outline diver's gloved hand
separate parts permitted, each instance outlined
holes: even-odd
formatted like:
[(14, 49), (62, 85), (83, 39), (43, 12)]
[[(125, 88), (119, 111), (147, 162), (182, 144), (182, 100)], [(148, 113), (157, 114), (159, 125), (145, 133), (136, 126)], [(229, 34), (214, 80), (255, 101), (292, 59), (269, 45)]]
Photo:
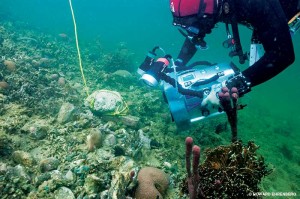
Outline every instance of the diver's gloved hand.
[(204, 108), (208, 110), (215, 109), (220, 109), (220, 101), (218, 95), (218, 94), (221, 90), (222, 87), (226, 85), (223, 84), (222, 86), (222, 83), (218, 83), (220, 84), (215, 84), (211, 86), (211, 89), (208, 95), (205, 97), (204, 98), (201, 104), (202, 109)]
[(251, 91), (251, 82), (240, 72), (236, 74), (231, 78), (229, 79), (225, 82), (224, 82), (226, 87), (230, 89), (234, 87), (236, 87), (238, 91), (240, 97), (241, 97), (245, 94)]
[(228, 87), (224, 86), (225, 84), (223, 83), (219, 83), (221, 84), (216, 84), (212, 86), (211, 92), (203, 99), (201, 106), (202, 110), (211, 111), (216, 109), (219, 111), (223, 111), (238, 110), (242, 109), (247, 105), (238, 104), (238, 97), (239, 99), (238, 88), (234, 87), (230, 89)]
[(208, 49), (208, 45), (205, 43), (201, 43), (194, 46), (199, 50), (207, 50)]
[(179, 58), (177, 58), (174, 63), (176, 67), (180, 68), (183, 67), (184, 67), (183, 60)]
[(206, 50), (208, 49), (208, 45), (207, 44), (204, 40), (205, 39), (195, 36), (193, 37), (189, 37), (192, 43), (195, 45), (196, 49), (201, 50)]

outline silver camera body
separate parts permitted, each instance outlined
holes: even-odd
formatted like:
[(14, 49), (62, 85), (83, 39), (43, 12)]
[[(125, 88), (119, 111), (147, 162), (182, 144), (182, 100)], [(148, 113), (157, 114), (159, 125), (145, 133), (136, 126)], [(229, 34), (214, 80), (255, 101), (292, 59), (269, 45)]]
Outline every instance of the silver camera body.
[[(173, 78), (185, 89), (193, 90), (203, 92), (203, 98), (195, 97), (196, 96), (183, 95), (179, 93), (177, 88), (162, 80), (162, 87), (166, 101), (167, 101), (173, 119), (179, 128), (180, 127), (189, 126), (191, 123), (207, 118), (218, 115), (223, 113), (219, 107), (215, 107), (210, 109), (201, 105), (203, 100), (211, 91), (212, 85), (218, 85), (221, 90), (222, 82), (227, 80), (235, 74), (234, 70), (232, 68), (229, 64), (218, 64), (211, 66), (196, 66), (191, 69), (182, 71), (175, 74), (175, 70), (174, 72), (167, 73), (167, 75)], [(209, 81), (218, 74), (219, 78)]]

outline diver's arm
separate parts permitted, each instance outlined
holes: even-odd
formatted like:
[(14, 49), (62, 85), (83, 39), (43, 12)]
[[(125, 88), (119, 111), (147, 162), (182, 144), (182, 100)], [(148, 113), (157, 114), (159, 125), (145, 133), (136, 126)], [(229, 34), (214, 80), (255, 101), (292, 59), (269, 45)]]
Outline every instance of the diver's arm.
[[(295, 58), (294, 50), (292, 41), (288, 26), (285, 17), (281, 15), (279, 19), (278, 15), (280, 16), (280, 13), (268, 13), (269, 16), (265, 17), (267, 22), (262, 22), (264, 26), (259, 27), (257, 34), (259, 39), (263, 45), (265, 53), (258, 61), (241, 73), (251, 82), (251, 87), (258, 85), (272, 78), (278, 74), (294, 62)], [(275, 20), (269, 20), (273, 18)], [(268, 24), (268, 26), (265, 25)]]
[(185, 66), (191, 59), (195, 54), (197, 50), (198, 49), (194, 46), (196, 45), (192, 43), (190, 39), (186, 38), (184, 43), (177, 58), (177, 60), (181, 60), (182, 62), (180, 64), (181, 66)]
[(294, 62), (295, 57), (293, 49), (293, 47), (290, 43), (290, 41), (286, 41), (286, 45), (282, 45), (282, 48), (278, 49), (278, 48), (268, 51), (254, 64), (250, 67), (241, 73), (247, 78), (248, 78), (251, 83), (251, 87), (253, 87), (262, 83), (272, 78), (281, 72), (290, 65)]

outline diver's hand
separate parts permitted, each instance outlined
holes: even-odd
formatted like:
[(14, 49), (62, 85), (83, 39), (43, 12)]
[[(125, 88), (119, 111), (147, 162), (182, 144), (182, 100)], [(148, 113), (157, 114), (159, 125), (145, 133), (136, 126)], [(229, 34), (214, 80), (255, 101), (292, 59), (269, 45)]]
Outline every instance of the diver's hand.
[(251, 83), (248, 78), (247, 78), (241, 73), (237, 73), (239, 74), (236, 74), (225, 82), (225, 86), (230, 89), (234, 87), (236, 87), (238, 91), (239, 95), (239, 97), (241, 97), (245, 94), (251, 91)]
[(207, 110), (214, 109), (219, 109), (220, 107), (220, 101), (218, 95), (218, 93), (221, 91), (222, 85), (221, 83), (219, 84), (212, 85), (210, 93), (205, 97), (204, 98), (201, 104), (201, 107), (204, 108), (209, 109)]
[(205, 44), (206, 45), (195, 45), (195, 47), (199, 50), (207, 50), (208, 48), (209, 47)]
[(183, 62), (183, 60), (179, 58), (177, 58), (174, 63), (176, 65), (174, 66), (180, 67), (184, 67)]

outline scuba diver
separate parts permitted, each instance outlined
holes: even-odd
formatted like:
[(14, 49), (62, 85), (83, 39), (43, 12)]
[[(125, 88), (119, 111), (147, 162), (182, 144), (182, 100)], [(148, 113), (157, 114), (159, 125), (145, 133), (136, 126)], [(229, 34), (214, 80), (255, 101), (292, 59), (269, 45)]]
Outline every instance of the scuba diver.
[[(175, 63), (179, 67), (184, 67), (194, 55), (198, 49), (208, 49), (204, 37), (212, 32), (212, 30), (218, 22), (222, 22), (226, 24), (226, 30), (228, 38), (222, 45), (229, 46), (233, 50), (228, 54), (232, 57), (239, 56), (239, 61), (242, 65), (249, 56), (243, 52), (241, 45), (238, 30), (238, 24), (245, 25), (253, 30), (252, 37), (252, 43), (262, 44), (264, 52), (260, 59), (256, 60), (251, 66), (222, 83), (222, 87), (226, 87), (230, 89), (234, 87), (238, 89), (239, 97), (250, 91), (252, 87), (256, 86), (272, 78), (281, 72), (294, 62), (295, 58), (291, 34), (288, 23), (290, 19), (297, 17), (299, 20), (300, 0), (293, 0), (289, 1), (281, 0), (220, 0), (170, 0), (170, 7), (173, 17), (173, 25), (181, 28), (180, 31), (186, 38)], [(211, 92), (203, 102), (203, 106), (219, 105), (219, 103), (217, 92)], [(228, 26), (231, 25), (231, 32)]]
[[(178, 0), (170, 0), (170, 7), (173, 17), (173, 25), (180, 27), (179, 31), (186, 39), (176, 60), (158, 46), (149, 51), (145, 59), (138, 69), (142, 82), (151, 87), (159, 85), (163, 91), (163, 96), (169, 107), (172, 119), (176, 124), (178, 128), (183, 130), (189, 128), (191, 123), (226, 112), (232, 131), (232, 141), (237, 141), (237, 110), (242, 109), (245, 105), (238, 104), (238, 98), (251, 91), (251, 88), (260, 84), (274, 77), (294, 62), (295, 56), (292, 40), (292, 36), (300, 29), (300, 0), (292, 0), (288, 1), (280, 0)], [(230, 49), (229, 57), (237, 56), (241, 65), (249, 58), (249, 67), (243, 71), (239, 70), (237, 66), (233, 64), (216, 63), (212, 64), (206, 61), (197, 61), (193, 63), (188, 63), (199, 48), (203, 50), (208, 48), (204, 39), (206, 35), (211, 33), (218, 22), (223, 22), (226, 26), (227, 39), (223, 42), (223, 46)], [(244, 53), (240, 41), (238, 24), (242, 24), (253, 30), (251, 41), (250, 53)], [(163, 52), (164, 56), (157, 59), (156, 49)]]

